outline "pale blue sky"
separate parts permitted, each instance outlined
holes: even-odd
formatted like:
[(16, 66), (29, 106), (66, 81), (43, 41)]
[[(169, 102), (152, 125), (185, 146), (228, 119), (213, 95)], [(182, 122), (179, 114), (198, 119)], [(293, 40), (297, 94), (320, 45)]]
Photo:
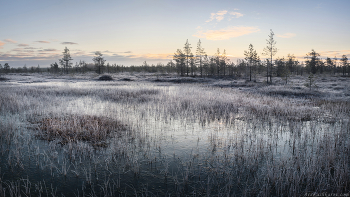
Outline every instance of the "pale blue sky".
[(238, 0), (222, 1), (188, 1), (184, 0), (176, 1), (154, 0), (107, 1), (79, 0), (75, 1), (61, 0), (32, 0), (22, 0), (10, 1), (0, 0), (0, 22), (1, 26), (0, 41), (0, 64), (8, 62), (12, 68), (25, 65), (47, 67), (50, 63), (57, 62), (65, 46), (69, 48), (74, 62), (81, 60), (92, 62), (94, 51), (102, 51), (107, 62), (126, 65), (141, 65), (144, 60), (149, 63), (166, 62), (173, 58), (171, 56), (178, 48), (182, 49), (187, 38), (192, 46), (193, 54), (199, 38), (208, 55), (214, 55), (219, 47), (221, 52), (225, 49), (231, 60), (235, 62), (236, 58), (243, 58), (244, 52), (251, 42), (261, 57), (271, 28), (275, 34), (276, 46), (279, 50), (276, 57), (286, 57), (289, 53), (301, 57), (313, 49), (322, 55), (331, 57), (345, 55), (350, 56), (350, 13), (350, 0), (317, 1), (311, 0), (305, 1), (279, 1), (275, 0), (261, 1)]

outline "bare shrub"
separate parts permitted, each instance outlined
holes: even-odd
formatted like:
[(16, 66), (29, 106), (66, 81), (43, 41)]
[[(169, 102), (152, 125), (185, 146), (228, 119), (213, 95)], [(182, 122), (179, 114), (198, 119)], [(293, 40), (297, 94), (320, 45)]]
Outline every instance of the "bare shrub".
[(143, 103), (148, 101), (152, 98), (149, 96), (155, 95), (159, 93), (159, 91), (155, 89), (144, 89), (134, 91), (136, 90), (131, 91), (127, 90), (116, 90), (112, 92), (104, 91), (98, 94), (103, 99), (112, 101), (117, 102), (124, 102), (122, 101), (131, 102), (136, 101), (138, 104), (138, 102)]
[(61, 117), (43, 118), (37, 122), (39, 131), (38, 136), (42, 139), (50, 141), (54, 140), (58, 140), (60, 143), (65, 144), (70, 142), (85, 141), (89, 142), (94, 146), (106, 146), (106, 140), (114, 135), (115, 133), (121, 135), (121, 131), (125, 131), (128, 129), (118, 121), (110, 119), (106, 117), (100, 117), (88, 115), (70, 115), (72, 116)]
[(101, 78), (100, 76), (98, 80), (107, 81), (111, 81), (114, 79), (109, 75), (102, 75)]

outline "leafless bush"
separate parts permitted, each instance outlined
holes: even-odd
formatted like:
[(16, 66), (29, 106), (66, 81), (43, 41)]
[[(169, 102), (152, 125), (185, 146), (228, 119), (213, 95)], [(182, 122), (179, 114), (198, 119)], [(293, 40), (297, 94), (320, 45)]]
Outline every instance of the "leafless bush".
[(115, 134), (121, 135), (123, 131), (126, 131), (127, 129), (123, 124), (116, 120), (111, 119), (106, 117), (100, 117), (88, 115), (69, 115), (71, 116), (59, 117), (43, 118), (37, 122), (38, 126), (37, 128), (38, 132), (38, 136), (42, 139), (50, 141), (55, 140), (59, 140), (63, 144), (70, 143), (68, 142), (86, 141), (90, 143), (94, 146), (106, 146), (106, 141)]

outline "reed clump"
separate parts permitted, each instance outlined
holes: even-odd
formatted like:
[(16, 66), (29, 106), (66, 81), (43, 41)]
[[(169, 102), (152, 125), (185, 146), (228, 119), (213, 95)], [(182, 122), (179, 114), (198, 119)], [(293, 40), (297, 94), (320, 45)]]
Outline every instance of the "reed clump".
[(122, 132), (127, 131), (127, 127), (120, 122), (106, 117), (87, 115), (68, 115), (70, 116), (58, 117), (43, 118), (37, 122), (38, 126), (37, 127), (38, 132), (37, 136), (41, 139), (49, 141), (58, 140), (62, 144), (66, 144), (70, 142), (74, 142), (83, 141), (91, 143), (94, 146), (107, 146), (107, 140), (115, 135), (122, 135)]

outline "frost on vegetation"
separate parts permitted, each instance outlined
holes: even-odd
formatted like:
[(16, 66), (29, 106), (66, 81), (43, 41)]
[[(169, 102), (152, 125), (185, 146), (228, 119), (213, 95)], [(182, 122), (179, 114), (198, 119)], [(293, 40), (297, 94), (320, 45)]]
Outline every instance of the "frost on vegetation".
[(105, 117), (100, 117), (88, 115), (69, 115), (64, 117), (55, 117), (43, 118), (37, 121), (34, 121), (31, 123), (39, 125), (35, 128), (39, 131), (38, 132), (37, 136), (45, 140), (49, 141), (58, 140), (62, 144), (66, 144), (72, 142), (85, 141), (90, 143), (94, 146), (106, 146), (107, 140), (115, 134), (120, 135), (124, 134), (127, 129), (121, 122)]
[(100, 76), (98, 80), (105, 81), (111, 81), (114, 79), (109, 75), (103, 75), (101, 76)]
[[(350, 171), (349, 156), (350, 148), (349, 125), (350, 103), (347, 97), (325, 96), (328, 90), (311, 90), (291, 79), (289, 86), (275, 84), (257, 88), (253, 82), (246, 86), (223, 86), (224, 82), (218, 85), (191, 83), (171, 84), (164, 82), (151, 83), (149, 79), (144, 85), (136, 80), (128, 82), (122, 81), (62, 83), (21, 84), (14, 88), (10, 85), (0, 86), (0, 103), (1, 161), (0, 186), (5, 196), (18, 196), (18, 191), (24, 196), (55, 195), (55, 186), (60, 191), (67, 189), (60, 181), (64, 179), (76, 196), (130, 196), (135, 195), (156, 196), (298, 196), (311, 192), (345, 193), (350, 191)], [(337, 82), (317, 82), (319, 87), (341, 87)], [(50, 185), (41, 185), (38, 174), (46, 181), (57, 182)], [(17, 182), (10, 172), (18, 173), (22, 178)], [(33, 169), (37, 170), (29, 173), (28, 179), (24, 173)], [(33, 133), (33, 127), (38, 138), (30, 137)], [(17, 124), (24, 117), (24, 124)], [(28, 187), (29, 180), (34, 187)], [(342, 84), (345, 90), (349, 86)]]

